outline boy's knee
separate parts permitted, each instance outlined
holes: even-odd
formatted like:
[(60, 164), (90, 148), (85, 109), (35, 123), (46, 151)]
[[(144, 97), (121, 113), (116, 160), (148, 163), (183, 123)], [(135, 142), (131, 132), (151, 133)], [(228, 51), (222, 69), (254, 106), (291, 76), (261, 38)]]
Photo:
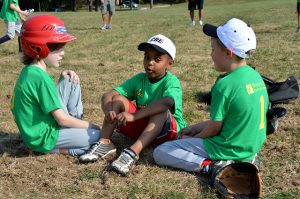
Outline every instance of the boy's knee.
[(61, 75), (60, 80), (61, 81), (71, 82), (70, 81), (70, 76), (68, 75), (63, 76), (65, 75)]
[(119, 107), (120, 111), (127, 111), (129, 108), (129, 100), (125, 97), (121, 95), (115, 95), (114, 97), (113, 95), (112, 102), (114, 107)]
[(116, 95), (114, 96), (113, 96), (112, 100), (115, 101), (124, 101), (122, 100), (127, 99), (121, 95)]
[(153, 152), (153, 157), (155, 162), (158, 164), (157, 161), (159, 160), (160, 154), (159, 156), (160, 152), (160, 151), (159, 147), (161, 146), (159, 146), (155, 148)]
[(164, 158), (165, 150), (165, 145), (163, 144), (161, 145), (158, 146), (158, 148), (157, 146), (153, 152), (153, 156), (154, 160), (157, 164), (161, 164), (161, 160)]
[(65, 75), (64, 77), (62, 74), (59, 80), (59, 83), (64, 83), (62, 84), (67, 85), (74, 86), (71, 88), (77, 88), (75, 87), (79, 85), (79, 84), (72, 81), (71, 82), (71, 77), (69, 75)]

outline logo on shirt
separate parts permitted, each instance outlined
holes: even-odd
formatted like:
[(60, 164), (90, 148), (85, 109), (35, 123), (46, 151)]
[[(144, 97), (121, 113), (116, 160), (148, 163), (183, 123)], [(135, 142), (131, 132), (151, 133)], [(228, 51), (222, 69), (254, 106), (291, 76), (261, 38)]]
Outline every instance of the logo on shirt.
[(136, 92), (136, 96), (141, 97), (142, 97), (142, 93), (141, 90), (137, 90)]
[(247, 84), (246, 87), (247, 93), (250, 95), (256, 92), (259, 92), (263, 90), (266, 90), (266, 86), (265, 86), (264, 82), (259, 82), (255, 83)]
[(249, 95), (254, 93), (254, 92), (253, 88), (251, 84), (247, 84), (249, 85), (246, 85), (247, 92)]

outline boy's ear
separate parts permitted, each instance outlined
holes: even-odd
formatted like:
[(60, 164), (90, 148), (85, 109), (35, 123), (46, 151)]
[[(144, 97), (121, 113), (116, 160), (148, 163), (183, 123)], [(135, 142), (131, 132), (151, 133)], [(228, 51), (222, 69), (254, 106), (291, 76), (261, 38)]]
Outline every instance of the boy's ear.
[(169, 58), (169, 63), (167, 67), (167, 71), (168, 70), (173, 66), (174, 62), (174, 60), (170, 59)]
[(226, 55), (231, 58), (233, 55), (233, 51), (231, 49), (227, 48), (226, 49)]

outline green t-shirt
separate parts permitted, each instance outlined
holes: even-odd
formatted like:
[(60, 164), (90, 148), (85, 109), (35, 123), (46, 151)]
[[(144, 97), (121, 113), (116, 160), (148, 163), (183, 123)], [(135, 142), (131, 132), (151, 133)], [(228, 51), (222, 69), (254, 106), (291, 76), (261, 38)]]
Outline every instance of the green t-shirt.
[(46, 153), (53, 149), (56, 145), (59, 133), (59, 126), (52, 114), (51, 111), (61, 108), (61, 104), (59, 99), (57, 93), (54, 81), (48, 73), (36, 66), (29, 65), (24, 67), (15, 85), (14, 92), (14, 96), (11, 103), (11, 109), (16, 123), (21, 134), (23, 140), (27, 146), (37, 152)]
[(2, 19), (7, 21), (14, 22), (18, 21), (19, 19), (17, 12), (13, 10), (10, 8), (10, 4), (13, 3), (16, 5), (18, 5), (18, 0), (4, 0), (3, 3), (0, 15), (0, 19), (1, 17)]
[(210, 115), (212, 121), (223, 121), (223, 125), (220, 133), (216, 136), (204, 139), (204, 146), (211, 159), (216, 160), (228, 160), (247, 161), (252, 160), (254, 156), (261, 148), (266, 137), (266, 113), (268, 108), (269, 100), (265, 84), (258, 72), (246, 65), (238, 68), (226, 76), (217, 80), (212, 89), (212, 99)]
[(121, 95), (124, 96), (131, 101), (135, 100), (137, 108), (139, 109), (143, 108), (160, 99), (164, 97), (171, 97), (174, 101), (174, 106), (170, 108), (170, 111), (173, 115), (177, 125), (177, 132), (179, 132), (182, 128), (186, 127), (186, 123), (182, 116), (182, 91), (181, 87), (180, 82), (176, 76), (169, 72), (167, 72), (165, 76), (159, 81), (155, 83), (150, 83), (148, 78), (145, 73), (140, 73), (125, 81), (124, 83), (114, 89)]

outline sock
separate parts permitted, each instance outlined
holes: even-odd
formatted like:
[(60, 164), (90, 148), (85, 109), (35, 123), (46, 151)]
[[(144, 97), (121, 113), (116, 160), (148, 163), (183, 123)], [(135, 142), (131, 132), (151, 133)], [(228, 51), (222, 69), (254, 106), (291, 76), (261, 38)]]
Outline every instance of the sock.
[(134, 159), (138, 157), (136, 153), (130, 148), (127, 148), (123, 150), (128, 154)]
[(11, 38), (7, 35), (6, 35), (1, 38), (0, 39), (0, 44), (4, 43), (5, 42), (10, 40)]
[(213, 161), (209, 159), (206, 159), (202, 162), (201, 167), (202, 168), (203, 168), (208, 165), (210, 165)]

